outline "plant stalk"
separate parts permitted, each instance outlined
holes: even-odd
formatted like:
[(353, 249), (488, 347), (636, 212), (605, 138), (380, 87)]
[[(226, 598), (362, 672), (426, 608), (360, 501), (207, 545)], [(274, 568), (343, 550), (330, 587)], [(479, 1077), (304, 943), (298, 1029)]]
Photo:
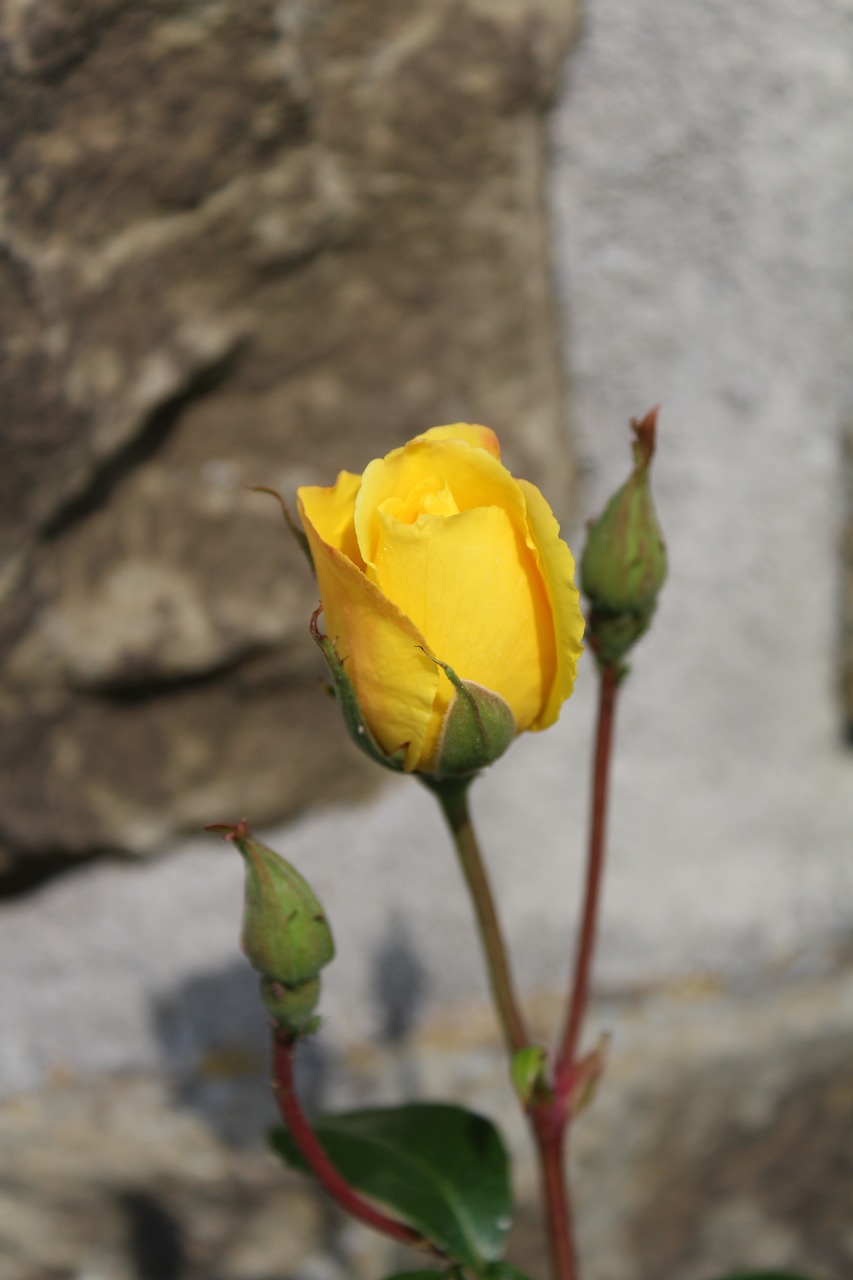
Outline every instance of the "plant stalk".
[[(550, 1248), (553, 1280), (578, 1280), (567, 1163), (567, 1140), (572, 1117), (571, 1092), (575, 1079), (579, 1042), (588, 1000), (603, 878), (608, 790), (617, 689), (622, 675), (617, 665), (601, 667), (593, 770), (590, 827), (583, 906), (570, 996), (565, 1027), (555, 1065), (553, 1095), (530, 1103), (527, 1108), (538, 1152)], [(429, 784), (439, 800), (452, 835), (475, 910), (479, 932), (485, 953), (491, 986), (509, 1052), (514, 1054), (531, 1043), (514, 990), (507, 953), (490, 886), (467, 805), (467, 783), (455, 785)]]
[(411, 1227), (382, 1213), (350, 1186), (332, 1163), (320, 1143), (300, 1105), (294, 1083), (293, 1060), (296, 1040), (292, 1034), (281, 1028), (273, 1028), (273, 1076), (272, 1085), (283, 1120), (299, 1150), (317, 1179), (327, 1192), (348, 1214), (381, 1233), (399, 1242), (442, 1258), (442, 1253)]
[(530, 1117), (534, 1128), (539, 1159), (553, 1280), (577, 1280), (577, 1270), (566, 1168), (565, 1149), (566, 1131), (564, 1125), (558, 1125), (547, 1132), (547, 1122), (541, 1125), (535, 1115)]
[(619, 667), (609, 664), (600, 670), (598, 711), (592, 786), (592, 802), (585, 888), (580, 930), (578, 937), (573, 983), (565, 1027), (557, 1060), (555, 1078), (558, 1094), (566, 1095), (571, 1087), (583, 1021), (588, 1001), (591, 971), (597, 930), (604, 864), (608, 789), (616, 698), (620, 677)]
[(512, 1055), (529, 1045), (530, 1039), (516, 995), (509, 965), (508, 954), (488, 877), (471, 819), (467, 800), (468, 782), (455, 785), (433, 784), (430, 788), (438, 798), (449, 827), (474, 907), (478, 929), (485, 954), (490, 983), (508, 1050)]

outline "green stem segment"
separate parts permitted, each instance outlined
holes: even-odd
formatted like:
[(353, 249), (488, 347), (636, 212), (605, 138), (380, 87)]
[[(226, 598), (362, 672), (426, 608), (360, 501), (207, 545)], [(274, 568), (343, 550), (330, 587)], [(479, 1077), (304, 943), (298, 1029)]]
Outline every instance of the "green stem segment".
[(282, 1117), (296, 1145), (317, 1179), (327, 1192), (348, 1214), (388, 1237), (414, 1248), (427, 1251), (442, 1259), (442, 1254), (411, 1227), (390, 1217), (378, 1210), (349, 1185), (332, 1163), (320, 1143), (300, 1105), (294, 1083), (293, 1060), (296, 1038), (292, 1033), (276, 1027), (273, 1031), (273, 1088)]
[[(616, 697), (621, 675), (618, 665), (606, 664), (601, 667), (592, 788), (592, 803), (584, 900), (566, 1023), (555, 1067), (553, 1095), (531, 1103), (528, 1112), (538, 1151), (554, 1280), (578, 1280), (566, 1159), (567, 1138), (571, 1121), (571, 1092), (575, 1077), (580, 1037), (588, 1000), (603, 878), (607, 802)], [(467, 800), (468, 781), (452, 783), (429, 783), (443, 809), (469, 889), (486, 958), (491, 986), (509, 1051), (513, 1055), (530, 1044), (529, 1037), (514, 990), (507, 953), (488, 878), (471, 821)]]
[[(513, 1055), (531, 1043), (514, 990), (505, 944), (488, 878), (473, 827), (467, 801), (468, 783), (430, 785), (440, 802), (454, 840), (465, 879), (469, 889), (486, 958), (490, 982), (509, 1052)], [(532, 1104), (529, 1114), (538, 1152), (546, 1211), (554, 1280), (577, 1280), (564, 1156), (566, 1113), (555, 1098)]]
[(507, 951), (486, 870), (472, 823), (467, 798), (469, 779), (457, 782), (428, 783), (440, 803), (451, 833), (475, 910), (478, 928), (485, 954), (490, 982), (508, 1050), (512, 1055), (531, 1044), (515, 991), (510, 970)]

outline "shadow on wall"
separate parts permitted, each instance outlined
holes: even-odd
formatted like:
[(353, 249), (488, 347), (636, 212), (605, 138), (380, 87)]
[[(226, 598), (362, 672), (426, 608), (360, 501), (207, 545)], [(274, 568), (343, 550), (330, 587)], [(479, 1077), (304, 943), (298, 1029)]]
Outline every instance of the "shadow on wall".
[(128, 1254), (133, 1260), (134, 1273), (137, 1280), (178, 1280), (185, 1273), (186, 1253), (183, 1230), (175, 1215), (155, 1196), (143, 1190), (123, 1192), (117, 1200), (126, 1220)]
[(275, 1121), (275, 1106), (269, 1090), (263, 1086), (268, 1075), (268, 1034), (265, 1014), (259, 999), (257, 977), (244, 961), (237, 959), (229, 966), (196, 976), (155, 1001), (151, 1009), (151, 1022), (161, 1047), (165, 1073), (173, 1082), (176, 1103), (202, 1114), (223, 1142), (236, 1146), (254, 1143)]
[[(196, 976), (154, 1001), (149, 1015), (161, 1049), (165, 1074), (173, 1081), (176, 1103), (202, 1115), (221, 1140), (231, 1146), (254, 1145), (278, 1119), (269, 1083), (269, 1035), (266, 1017), (258, 994), (258, 977), (245, 961), (238, 959), (225, 967)], [(421, 1012), (427, 987), (426, 973), (400, 916), (393, 914), (375, 946), (371, 964), (371, 1004), (378, 1042), (404, 1049)], [(309, 1113), (325, 1107), (335, 1058), (322, 1036), (305, 1039), (297, 1057), (297, 1081), (303, 1105)], [(400, 1057), (408, 1088), (415, 1088), (418, 1081), (408, 1079), (407, 1053)]]

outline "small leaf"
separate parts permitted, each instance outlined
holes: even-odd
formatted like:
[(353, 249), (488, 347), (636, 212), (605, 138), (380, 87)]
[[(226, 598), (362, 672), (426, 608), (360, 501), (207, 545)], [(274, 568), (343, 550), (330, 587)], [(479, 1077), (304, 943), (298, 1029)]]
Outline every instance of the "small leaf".
[(746, 1272), (740, 1272), (723, 1277), (718, 1277), (717, 1280), (817, 1280), (817, 1277), (807, 1277), (799, 1273), (772, 1270), (774, 1271)]
[(603, 1033), (599, 1038), (596, 1048), (585, 1055), (575, 1066), (568, 1101), (570, 1116), (575, 1117), (593, 1101), (605, 1067), (611, 1038), (608, 1033)]
[(539, 1046), (527, 1046), (514, 1053), (511, 1066), (511, 1075), (514, 1087), (523, 1104), (527, 1106), (540, 1091), (549, 1089), (545, 1072), (547, 1060), (546, 1050)]
[[(459, 1107), (442, 1104), (415, 1104), (396, 1108), (363, 1111), (317, 1118), (313, 1128), (332, 1162), (352, 1186), (392, 1208), (452, 1258), (479, 1273), (501, 1257), (511, 1218), (511, 1197), (507, 1154), (497, 1131), (488, 1119)], [(291, 1164), (305, 1172), (306, 1165), (286, 1130), (276, 1129), (272, 1136), (273, 1148)]]

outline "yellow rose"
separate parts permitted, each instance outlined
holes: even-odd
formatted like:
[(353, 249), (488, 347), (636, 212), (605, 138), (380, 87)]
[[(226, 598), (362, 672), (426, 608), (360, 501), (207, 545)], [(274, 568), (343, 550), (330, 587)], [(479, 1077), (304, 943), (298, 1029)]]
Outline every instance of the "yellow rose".
[(495, 693), (509, 705), (517, 732), (543, 729), (555, 722), (573, 687), (584, 625), (573, 577), (575, 564), (548, 504), (534, 485), (514, 478), (501, 463), (498, 439), (489, 428), (468, 423), (434, 428), (367, 466), (362, 476), (341, 472), (334, 487), (300, 487), (297, 501), (318, 577), (325, 630), (354, 689), (366, 724), (385, 754), (403, 751), (403, 768), (428, 774), (434, 769), (442, 730), (457, 691), (440, 663), (460, 677)]

